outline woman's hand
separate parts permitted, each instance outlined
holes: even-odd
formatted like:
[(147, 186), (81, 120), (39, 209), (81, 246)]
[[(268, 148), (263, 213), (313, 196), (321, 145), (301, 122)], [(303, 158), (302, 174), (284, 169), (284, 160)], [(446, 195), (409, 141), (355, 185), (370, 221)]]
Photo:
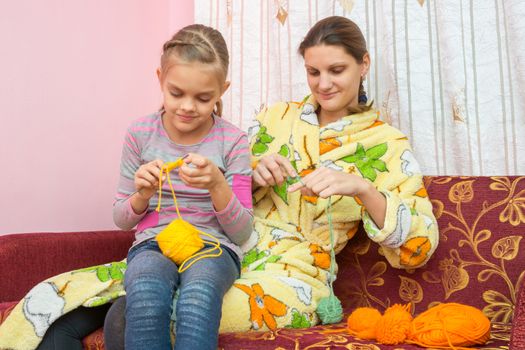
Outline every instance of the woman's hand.
[(294, 192), (300, 190), (303, 195), (308, 196), (318, 196), (323, 198), (327, 198), (332, 195), (357, 196), (364, 206), (378, 227), (383, 229), (386, 212), (386, 198), (373, 185), (359, 176), (339, 171), (324, 167), (320, 167), (304, 177), (298, 182), (287, 188), (289, 192)]
[(277, 185), (281, 185), (285, 181), (287, 176), (295, 177), (298, 175), (288, 159), (278, 154), (272, 154), (261, 158), (253, 172), (253, 180), (257, 185), (265, 187)]
[(156, 159), (152, 161), (147, 163), (140, 166), (136, 172), (134, 179), (135, 187), (138, 193), (138, 196), (143, 200), (148, 201), (157, 192), (158, 188), (159, 180), (159, 176), (161, 168), (164, 162), (160, 159)]
[(343, 172), (324, 167), (321, 167), (302, 178), (301, 181), (294, 184), (288, 188), (288, 192), (294, 192), (300, 189), (302, 194), (306, 196), (318, 196), (323, 198), (327, 198), (332, 195), (356, 196), (361, 194), (368, 190), (370, 186), (370, 184), (360, 177), (356, 175)]
[[(184, 159), (184, 165), (181, 166), (179, 170), (179, 177), (186, 185), (197, 188), (204, 189), (211, 191), (222, 186), (227, 182), (223, 174), (217, 166), (210, 160), (198, 154), (190, 153)], [(194, 166), (190, 168), (189, 163)]]

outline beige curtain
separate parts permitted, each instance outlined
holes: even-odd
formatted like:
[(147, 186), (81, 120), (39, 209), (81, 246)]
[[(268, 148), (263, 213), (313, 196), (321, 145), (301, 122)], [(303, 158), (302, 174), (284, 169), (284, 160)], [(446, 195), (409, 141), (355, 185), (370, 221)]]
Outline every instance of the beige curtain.
[(382, 118), (407, 134), (425, 173), (431, 175), (525, 175), (525, 1), (519, 0), (261, 0), (195, 0), (195, 22), (213, 26), (223, 32), (229, 47), (231, 58), (229, 78), (233, 84), (224, 98), (226, 117), (247, 131), (260, 107), (281, 100), (301, 100), (308, 91), (302, 58), (297, 54), (297, 47), (311, 25), (325, 16), (340, 15), (352, 19), (360, 26), (366, 38), (373, 63), (366, 82), (368, 95), (382, 111)]

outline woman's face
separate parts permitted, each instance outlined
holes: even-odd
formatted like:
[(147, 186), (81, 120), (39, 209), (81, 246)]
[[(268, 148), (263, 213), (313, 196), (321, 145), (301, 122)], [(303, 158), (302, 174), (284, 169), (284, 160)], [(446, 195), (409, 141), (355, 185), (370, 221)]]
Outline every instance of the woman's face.
[(358, 63), (355, 58), (346, 52), (343, 47), (332, 45), (322, 45), (324, 44), (311, 47), (305, 50), (304, 57), (308, 83), (311, 91), (321, 108), (319, 115), (320, 123), (324, 124), (335, 121), (348, 114), (347, 109), (350, 106), (357, 107), (360, 81), (367, 74), (370, 63), (369, 55), (365, 53), (362, 63)]

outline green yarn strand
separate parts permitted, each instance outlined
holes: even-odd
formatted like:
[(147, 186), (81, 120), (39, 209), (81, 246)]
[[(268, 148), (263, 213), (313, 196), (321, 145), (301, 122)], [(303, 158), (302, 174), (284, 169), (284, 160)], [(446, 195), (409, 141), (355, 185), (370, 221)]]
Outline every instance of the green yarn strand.
[(330, 295), (327, 297), (321, 298), (317, 307), (316, 311), (323, 324), (331, 324), (340, 322), (343, 318), (343, 309), (340, 301), (334, 293), (333, 286), (335, 267), (335, 259), (334, 240), (333, 227), (331, 215), (331, 197), (329, 197), (326, 209), (327, 216), (330, 236), (330, 243), (331, 247), (330, 254), (331, 259), (330, 266), (329, 284), (330, 288)]

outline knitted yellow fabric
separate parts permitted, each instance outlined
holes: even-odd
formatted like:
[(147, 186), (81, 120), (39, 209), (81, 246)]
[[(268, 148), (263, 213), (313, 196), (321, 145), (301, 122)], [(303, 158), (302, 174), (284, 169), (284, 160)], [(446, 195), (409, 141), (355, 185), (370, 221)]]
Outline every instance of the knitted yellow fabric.
[[(219, 242), (215, 237), (199, 230), (190, 223), (184, 220), (180, 214), (174, 190), (169, 175), (170, 171), (183, 165), (183, 158), (179, 158), (176, 162), (166, 162), (161, 168), (159, 176), (159, 198), (156, 212), (160, 211), (162, 192), (162, 180), (163, 174), (165, 174), (171, 190), (178, 218), (174, 220), (155, 237), (162, 252), (179, 266), (179, 273), (184, 271), (197, 261), (203, 258), (220, 256), (222, 252)], [(213, 247), (209, 249), (201, 251), (204, 246), (204, 241), (200, 236), (201, 234), (209, 237), (212, 240), (205, 242)]]

